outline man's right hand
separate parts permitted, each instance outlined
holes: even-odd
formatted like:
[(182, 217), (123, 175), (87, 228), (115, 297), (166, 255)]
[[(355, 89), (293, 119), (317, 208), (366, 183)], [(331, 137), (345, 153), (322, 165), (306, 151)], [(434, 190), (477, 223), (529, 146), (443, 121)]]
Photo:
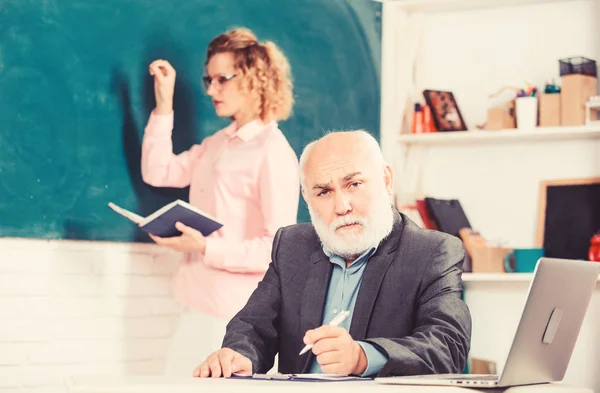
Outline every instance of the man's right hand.
[(222, 348), (208, 356), (204, 362), (194, 369), (193, 375), (194, 377), (207, 378), (207, 377), (218, 378), (222, 376), (228, 379), (234, 373), (244, 375), (252, 375), (252, 364), (250, 360), (244, 356), (228, 348)]
[(173, 101), (176, 72), (169, 62), (165, 60), (156, 60), (149, 65), (149, 72), (154, 78), (154, 87), (156, 103), (156, 113), (160, 115), (169, 114), (173, 111)]

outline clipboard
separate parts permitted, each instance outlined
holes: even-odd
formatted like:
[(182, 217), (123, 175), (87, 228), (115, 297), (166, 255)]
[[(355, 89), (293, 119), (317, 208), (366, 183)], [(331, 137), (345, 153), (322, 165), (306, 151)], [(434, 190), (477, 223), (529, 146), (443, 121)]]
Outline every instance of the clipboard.
[(429, 197), (424, 199), (429, 211), (439, 231), (453, 235), (460, 238), (459, 231), (463, 228), (471, 228), (471, 225), (465, 214), (459, 201), (455, 199), (448, 199), (450, 200), (430, 198)]

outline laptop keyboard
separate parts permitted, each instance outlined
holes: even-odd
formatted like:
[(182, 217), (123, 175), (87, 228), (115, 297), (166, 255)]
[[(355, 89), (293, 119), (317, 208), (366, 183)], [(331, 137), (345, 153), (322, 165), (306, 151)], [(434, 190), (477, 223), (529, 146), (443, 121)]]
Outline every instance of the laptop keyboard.
[(467, 380), (486, 381), (496, 381), (500, 378), (499, 377), (498, 375), (486, 374), (467, 374), (456, 377), (450, 379), (463, 380)]

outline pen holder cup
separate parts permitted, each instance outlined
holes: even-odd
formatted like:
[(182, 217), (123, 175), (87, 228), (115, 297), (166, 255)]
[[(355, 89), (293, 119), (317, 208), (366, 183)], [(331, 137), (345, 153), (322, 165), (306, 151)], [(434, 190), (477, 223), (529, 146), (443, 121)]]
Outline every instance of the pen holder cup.
[(517, 128), (521, 130), (533, 130), (537, 126), (538, 112), (538, 102), (537, 97), (520, 97), (516, 99), (516, 110)]

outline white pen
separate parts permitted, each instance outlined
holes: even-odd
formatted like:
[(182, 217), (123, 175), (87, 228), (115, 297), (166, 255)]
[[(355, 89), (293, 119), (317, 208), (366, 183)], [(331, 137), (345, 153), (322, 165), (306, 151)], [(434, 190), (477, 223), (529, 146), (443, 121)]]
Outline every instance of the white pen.
[[(350, 311), (343, 311), (334, 318), (328, 325), (335, 326), (339, 325), (341, 323), (350, 315)], [(302, 355), (308, 351), (313, 347), (313, 344), (307, 344), (298, 355)]]

